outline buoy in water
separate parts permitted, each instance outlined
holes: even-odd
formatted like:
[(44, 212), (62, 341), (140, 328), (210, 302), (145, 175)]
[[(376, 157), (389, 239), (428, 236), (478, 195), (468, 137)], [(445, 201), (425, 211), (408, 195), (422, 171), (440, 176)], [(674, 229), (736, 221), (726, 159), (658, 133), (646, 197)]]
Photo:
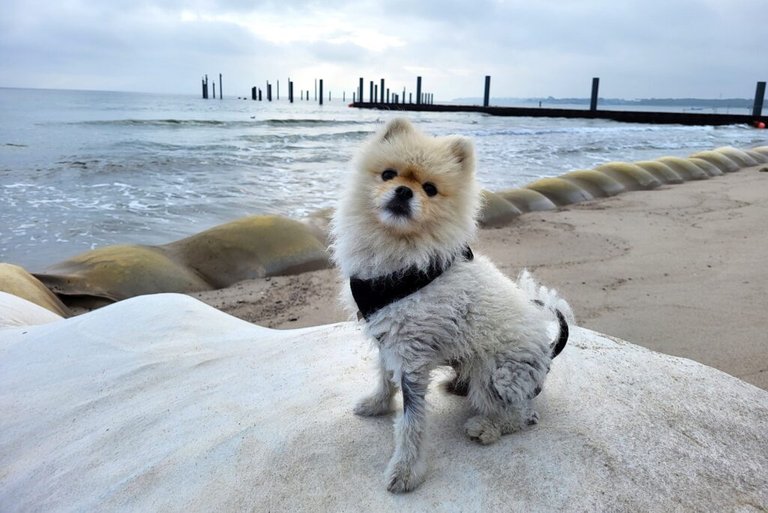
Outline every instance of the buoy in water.
[(763, 121), (755, 121), (754, 123), (754, 127), (760, 129), (765, 129), (766, 125)]

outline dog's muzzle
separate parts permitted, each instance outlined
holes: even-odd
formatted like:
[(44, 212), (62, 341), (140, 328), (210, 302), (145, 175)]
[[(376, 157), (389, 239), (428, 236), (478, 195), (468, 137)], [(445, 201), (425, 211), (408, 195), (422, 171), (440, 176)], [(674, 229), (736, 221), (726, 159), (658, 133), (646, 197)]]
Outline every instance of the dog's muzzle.
[(413, 197), (413, 192), (408, 186), (400, 186), (395, 189), (393, 197), (386, 204), (385, 209), (394, 216), (403, 217), (410, 217), (412, 212), (411, 204), (411, 200)]

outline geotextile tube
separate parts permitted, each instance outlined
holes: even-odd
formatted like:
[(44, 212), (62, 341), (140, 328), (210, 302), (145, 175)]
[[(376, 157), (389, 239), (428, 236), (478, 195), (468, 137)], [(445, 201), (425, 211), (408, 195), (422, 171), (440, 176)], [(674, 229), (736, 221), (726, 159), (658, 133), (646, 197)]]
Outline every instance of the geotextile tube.
[[(92, 250), (56, 264), (33, 276), (18, 266), (0, 263), (0, 290), (25, 298), (62, 316), (67, 316), (71, 313), (59, 298), (69, 305), (93, 307), (139, 295), (163, 292), (189, 292), (227, 287), (241, 280), (305, 272), (329, 267), (327, 231), (332, 209), (326, 208), (300, 221), (271, 215), (245, 217), (165, 245), (112, 245)], [(649, 190), (690, 180), (700, 180), (768, 163), (768, 145), (745, 151), (730, 147), (698, 152), (689, 158), (667, 157), (634, 163), (612, 162), (600, 165), (592, 170), (575, 170), (558, 177), (542, 178), (523, 187), (496, 192), (482, 191), (484, 203), (477, 222), (485, 228), (509, 224), (523, 213), (550, 210), (575, 203), (613, 196), (626, 191)]]

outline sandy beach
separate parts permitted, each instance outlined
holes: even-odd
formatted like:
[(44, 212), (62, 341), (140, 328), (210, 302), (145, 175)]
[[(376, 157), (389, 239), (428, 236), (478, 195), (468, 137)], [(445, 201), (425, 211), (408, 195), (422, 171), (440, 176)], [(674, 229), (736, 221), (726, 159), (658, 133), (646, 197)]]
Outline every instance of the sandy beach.
[[(514, 277), (523, 266), (532, 270), (540, 279), (561, 291), (574, 307), (579, 325), (668, 354), (689, 358), (721, 370), (768, 390), (768, 338), (764, 314), (768, 307), (768, 271), (763, 262), (768, 255), (768, 242), (763, 234), (768, 213), (768, 166), (762, 165), (706, 180), (668, 186), (652, 191), (630, 192), (611, 198), (577, 204), (553, 211), (525, 214), (506, 227), (480, 230), (473, 250), (490, 256), (505, 273)], [(338, 305), (339, 280), (333, 269), (297, 275), (245, 281), (221, 290), (192, 294), (196, 297), (235, 316), (270, 328), (293, 328), (330, 323), (348, 319)]]

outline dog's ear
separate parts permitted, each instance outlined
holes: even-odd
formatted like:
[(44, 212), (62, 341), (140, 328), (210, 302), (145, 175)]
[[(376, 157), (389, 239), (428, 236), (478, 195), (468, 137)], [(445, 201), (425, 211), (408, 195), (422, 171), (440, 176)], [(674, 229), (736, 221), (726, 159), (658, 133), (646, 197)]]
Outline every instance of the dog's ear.
[(395, 118), (389, 122), (381, 132), (380, 141), (386, 141), (393, 140), (400, 136), (410, 133), (414, 131), (412, 124), (406, 118)]
[(474, 147), (472, 142), (466, 138), (458, 136), (451, 136), (448, 141), (448, 147), (451, 154), (457, 163), (459, 163), (465, 172), (471, 172), (474, 168)]

